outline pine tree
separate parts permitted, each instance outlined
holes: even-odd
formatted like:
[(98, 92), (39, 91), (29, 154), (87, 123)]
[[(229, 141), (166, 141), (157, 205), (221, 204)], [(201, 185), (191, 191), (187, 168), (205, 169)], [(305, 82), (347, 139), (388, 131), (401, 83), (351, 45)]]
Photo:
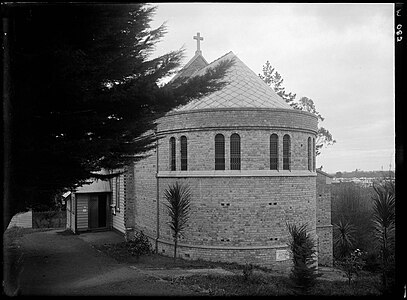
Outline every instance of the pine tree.
[(273, 88), (275, 92), (289, 104), (294, 107), (296, 106), (295, 102), (296, 94), (288, 93), (285, 92), (285, 87), (282, 86), (284, 80), (283, 80), (281, 76), (271, 65), (269, 61), (268, 60), (264, 66), (263, 64), (263, 74), (259, 74), (259, 77), (267, 84)]
[(10, 205), (6, 219), (15, 213), (38, 203), (49, 202), (55, 194), (67, 188), (73, 188), (85, 181), (101, 168), (113, 169), (125, 166), (143, 157), (148, 150), (154, 147), (156, 139), (154, 135), (155, 121), (176, 106), (185, 104), (193, 98), (203, 96), (224, 86), (221, 79), (232, 62), (224, 62), (207, 74), (189, 81), (178, 80), (175, 85), (159, 86), (160, 80), (175, 73), (183, 58), (183, 50), (172, 51), (158, 57), (153, 57), (155, 46), (166, 34), (165, 24), (153, 29), (149, 25), (157, 7), (145, 4), (39, 4), (5, 5), (3, 13), (9, 31), (7, 36), (10, 43), (9, 73), (11, 97), (6, 113), (12, 117), (9, 126), (11, 137), (7, 142), (10, 147), (10, 183), (7, 200)]

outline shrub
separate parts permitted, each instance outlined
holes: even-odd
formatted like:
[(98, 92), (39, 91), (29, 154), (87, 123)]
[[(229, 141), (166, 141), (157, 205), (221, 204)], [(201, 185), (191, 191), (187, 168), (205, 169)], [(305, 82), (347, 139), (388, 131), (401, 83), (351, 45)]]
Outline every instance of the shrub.
[(348, 279), (348, 283), (350, 286), (352, 278), (356, 275), (362, 270), (364, 263), (362, 259), (362, 252), (358, 249), (354, 250), (351, 254), (339, 261), (338, 261), (337, 265), (344, 271)]
[(380, 269), (380, 264), (379, 257), (377, 252), (368, 252), (370, 253), (366, 253), (363, 258), (365, 262), (363, 269), (366, 271), (371, 272), (378, 272)]
[(243, 277), (245, 281), (247, 281), (251, 279), (253, 275), (253, 265), (251, 264), (246, 263), (243, 268)]
[(150, 243), (148, 239), (143, 233), (144, 232), (136, 232), (134, 240), (130, 240), (126, 242), (126, 247), (128, 251), (132, 256), (136, 256), (137, 257), (141, 255), (149, 254), (153, 252), (151, 243)]

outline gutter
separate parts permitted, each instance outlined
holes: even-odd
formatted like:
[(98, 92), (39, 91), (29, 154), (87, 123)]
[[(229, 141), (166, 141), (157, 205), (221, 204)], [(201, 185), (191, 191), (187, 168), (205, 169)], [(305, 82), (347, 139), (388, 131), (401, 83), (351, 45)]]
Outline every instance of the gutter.
[(73, 191), (71, 192), (72, 198), (71, 196), (71, 201), (73, 201), (75, 214), (74, 219), (75, 217), (75, 222), (74, 231), (75, 229), (74, 233), (77, 234), (77, 200), (76, 195)]

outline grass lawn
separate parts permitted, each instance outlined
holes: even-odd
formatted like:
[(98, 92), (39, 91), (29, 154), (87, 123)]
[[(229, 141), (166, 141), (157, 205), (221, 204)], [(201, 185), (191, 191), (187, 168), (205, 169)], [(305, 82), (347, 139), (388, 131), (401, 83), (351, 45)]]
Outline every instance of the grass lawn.
[(182, 268), (186, 269), (199, 268), (222, 268), (233, 272), (237, 275), (197, 275), (167, 278), (176, 284), (180, 284), (191, 287), (193, 289), (200, 290), (212, 296), (274, 296), (298, 295), (345, 296), (357, 296), (380, 295), (378, 288), (380, 286), (378, 277), (366, 272), (358, 278), (349, 286), (347, 282), (343, 280), (333, 280), (331, 281), (319, 279), (317, 283), (313, 288), (306, 292), (296, 289), (287, 275), (278, 274), (264, 268), (255, 267), (253, 274), (246, 281), (242, 274), (244, 266), (233, 263), (214, 262), (199, 260), (186, 260), (179, 258), (174, 262), (173, 258), (157, 254), (140, 255), (139, 257), (132, 256), (128, 250), (125, 243), (99, 245), (97, 248), (118, 261), (123, 263), (134, 264), (141, 268), (162, 269), (167, 269)]
[(212, 275), (204, 276), (194, 276), (178, 278), (175, 281), (184, 285), (191, 286), (198, 286), (202, 289), (207, 291), (210, 295), (217, 296), (276, 296), (299, 295), (334, 296), (359, 296), (380, 295), (377, 285), (376, 279), (372, 277), (364, 277), (354, 282), (349, 286), (346, 282), (340, 281), (328, 281), (318, 280), (317, 284), (308, 291), (297, 290), (287, 276), (277, 276), (269, 274), (262, 274), (260, 275), (253, 275), (249, 280), (245, 280), (242, 276), (216, 276)]

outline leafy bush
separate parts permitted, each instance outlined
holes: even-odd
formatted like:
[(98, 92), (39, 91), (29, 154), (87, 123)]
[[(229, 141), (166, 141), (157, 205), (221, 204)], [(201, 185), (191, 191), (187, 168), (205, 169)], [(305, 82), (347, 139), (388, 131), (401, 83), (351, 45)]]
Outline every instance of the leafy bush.
[(65, 227), (66, 223), (66, 212), (62, 211), (42, 211), (44, 212), (33, 211), (32, 216), (32, 222), (33, 228), (60, 228)]
[(252, 264), (248, 264), (246, 263), (243, 268), (243, 277), (245, 281), (247, 281), (251, 279), (253, 275), (253, 266)]
[(126, 242), (125, 243), (127, 249), (130, 254), (137, 257), (141, 255), (149, 254), (153, 252), (153, 248), (146, 235), (145, 235), (140, 231), (141, 232), (136, 232), (134, 239)]
[(380, 269), (380, 265), (379, 256), (377, 252), (368, 252), (370, 253), (366, 253), (363, 258), (365, 262), (363, 269), (366, 271), (371, 272), (378, 272)]
[(350, 286), (352, 278), (356, 275), (358, 275), (359, 271), (361, 271), (364, 265), (364, 261), (362, 259), (362, 252), (358, 249), (354, 251), (349, 255), (343, 258), (342, 260), (338, 261), (337, 265), (344, 271), (348, 279), (348, 283)]

